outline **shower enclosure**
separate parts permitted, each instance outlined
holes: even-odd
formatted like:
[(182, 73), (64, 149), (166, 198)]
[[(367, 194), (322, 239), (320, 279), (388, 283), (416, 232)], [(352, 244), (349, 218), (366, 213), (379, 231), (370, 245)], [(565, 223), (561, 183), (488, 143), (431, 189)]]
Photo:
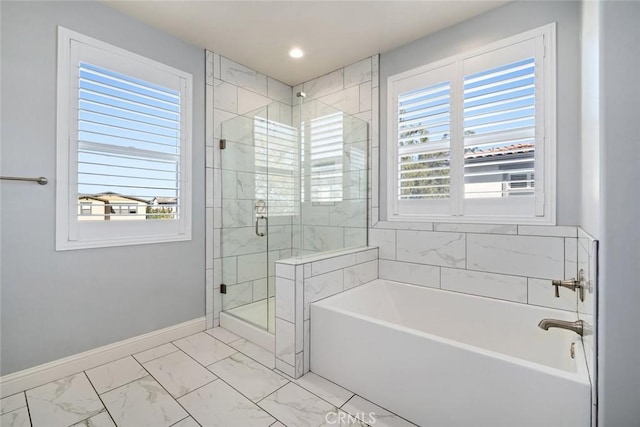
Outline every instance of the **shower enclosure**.
[(305, 256), (352, 247), (367, 246), (367, 123), (316, 100), (306, 100), (301, 96), (296, 107), (277, 102), (222, 123), (223, 148), (221, 152), (222, 182), (222, 219), (221, 242), (222, 270), (222, 312), (271, 333), (275, 331), (275, 262), (282, 259)]

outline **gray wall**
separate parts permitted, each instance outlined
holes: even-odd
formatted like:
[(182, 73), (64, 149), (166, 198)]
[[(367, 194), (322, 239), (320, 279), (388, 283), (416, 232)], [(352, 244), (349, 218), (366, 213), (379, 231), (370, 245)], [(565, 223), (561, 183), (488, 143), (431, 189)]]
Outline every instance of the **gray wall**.
[[(557, 225), (577, 225), (579, 218), (579, 167), (580, 113), (580, 2), (513, 2), (512, 3), (383, 54), (380, 58), (380, 133), (381, 153), (386, 150), (387, 114), (387, 78), (392, 75), (482, 46), (495, 41), (553, 22), (557, 22), (557, 134), (558, 170)], [(381, 219), (386, 219), (386, 163), (381, 161), (380, 191)], [(381, 154), (381, 160), (386, 156)]]
[[(6, 374), (199, 317), (204, 314), (204, 54), (202, 50), (124, 16), (97, 2), (1, 2), (2, 46), (2, 173), (8, 175), (45, 176), (50, 179), (49, 185), (43, 187), (27, 183), (3, 183), (1, 189), (1, 252), (1, 375)], [(55, 252), (56, 67), (57, 25), (61, 25), (191, 73), (194, 79), (193, 138), (194, 180), (193, 241), (184, 242), (59, 252)]]
[(600, 242), (599, 329), (599, 427), (637, 426), (640, 421), (640, 325), (640, 193), (639, 189), (640, 177), (640, 116), (638, 106), (640, 91), (638, 80), (640, 64), (640, 3), (604, 1), (600, 7), (601, 38), (600, 43), (600, 123), (600, 165), (601, 169)]

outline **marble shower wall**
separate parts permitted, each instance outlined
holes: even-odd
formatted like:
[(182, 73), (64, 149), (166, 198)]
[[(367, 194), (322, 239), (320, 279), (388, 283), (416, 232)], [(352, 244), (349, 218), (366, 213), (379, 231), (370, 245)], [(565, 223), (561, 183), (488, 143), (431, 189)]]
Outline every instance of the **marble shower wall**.
[[(274, 286), (274, 272), (272, 267), (267, 273), (267, 263), (272, 265), (275, 260), (291, 256), (291, 230), (286, 223), (273, 224), (272, 236), (287, 235), (278, 244), (270, 245), (271, 250), (267, 253), (266, 240), (256, 242), (254, 230), (246, 221), (247, 212), (252, 213), (252, 195), (246, 192), (254, 186), (255, 178), (250, 172), (226, 170), (224, 180), (219, 144), (222, 123), (279, 101), (279, 111), (269, 111), (270, 117), (276, 116), (285, 123), (290, 123), (291, 115), (292, 87), (212, 52), (206, 51), (206, 234), (205, 238), (206, 268), (206, 283), (205, 292), (207, 328), (218, 326), (222, 302), (219, 286), (222, 282), (229, 284), (226, 302), (236, 306), (266, 297), (266, 284), (271, 276), (271, 286)], [(223, 209), (225, 209), (225, 219), (236, 222), (224, 236), (221, 232), (222, 227)], [(230, 196), (226, 202), (223, 198), (223, 182), (225, 186), (225, 193)], [(240, 162), (244, 156), (236, 156)]]
[[(303, 201), (301, 206), (302, 224), (302, 239), (294, 239), (294, 243), (301, 242), (301, 254), (309, 254), (349, 247), (366, 245), (367, 237), (367, 224), (371, 224), (371, 209), (372, 189), (377, 193), (377, 183), (372, 187), (371, 173), (373, 164), (377, 169), (378, 123), (378, 66), (379, 56), (375, 55), (317, 78), (298, 85), (293, 88), (292, 99), (294, 123), (300, 115), (312, 117), (322, 115), (321, 111), (299, 111), (298, 107), (300, 99), (295, 95), (299, 92), (306, 92), (305, 104), (314, 107), (313, 99), (333, 107), (368, 123), (368, 132), (354, 124), (350, 134), (358, 136), (351, 140), (345, 135), (345, 158), (352, 158), (351, 153), (366, 151), (367, 166), (348, 169), (345, 161), (343, 196), (343, 200), (327, 203), (319, 203), (307, 200)], [(307, 175), (302, 179), (308, 183), (311, 177)], [(304, 170), (309, 171), (310, 167), (306, 164)], [(345, 129), (350, 128), (349, 124), (345, 123)]]
[(359, 248), (299, 259), (282, 260), (276, 263), (276, 301), (275, 305), (276, 317), (276, 368), (294, 378), (298, 378), (310, 370), (309, 360), (310, 354), (310, 304), (314, 302), (359, 286), (378, 278), (378, 248)]

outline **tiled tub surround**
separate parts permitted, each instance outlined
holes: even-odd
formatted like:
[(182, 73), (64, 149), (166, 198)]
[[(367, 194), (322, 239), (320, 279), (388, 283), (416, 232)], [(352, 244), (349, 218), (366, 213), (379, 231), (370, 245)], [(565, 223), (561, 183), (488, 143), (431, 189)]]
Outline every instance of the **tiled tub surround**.
[[(411, 426), (408, 422), (341, 387), (311, 372), (294, 381), (274, 371), (274, 355), (251, 345), (241, 338), (222, 328), (216, 328), (110, 362), (4, 398), (0, 402), (0, 424), (4, 427), (83, 427), (151, 427), (278, 426), (299, 427), (305, 425), (325, 425), (326, 420), (341, 413), (352, 415), (354, 421), (364, 413), (375, 412), (380, 423), (386, 422), (395, 426)], [(347, 425), (366, 425), (356, 421)]]
[(276, 368), (293, 378), (297, 378), (309, 371), (310, 322), (309, 307), (311, 303), (348, 290), (369, 282), (378, 278), (378, 248), (359, 248), (303, 258), (284, 260), (276, 262)]
[(558, 309), (577, 311), (577, 294), (567, 289), (561, 289), (559, 298), (555, 298), (551, 280), (577, 277), (578, 240), (576, 227), (561, 226), (555, 227), (533, 226), (468, 224), (422, 223), (418, 224), (378, 222), (375, 229), (370, 229), (370, 245), (380, 247), (380, 278), (402, 282)]
[[(542, 331), (537, 325), (540, 318), (551, 317), (566, 320), (576, 320), (576, 313), (520, 304), (424, 287), (387, 281), (380, 279), (343, 293), (322, 300), (311, 305), (311, 364), (313, 372), (344, 386), (420, 425), (427, 426), (465, 426), (490, 424), (500, 426), (587, 426), (590, 418), (590, 385), (580, 337), (570, 331), (558, 330)], [(576, 345), (576, 359), (570, 358), (571, 343)]]

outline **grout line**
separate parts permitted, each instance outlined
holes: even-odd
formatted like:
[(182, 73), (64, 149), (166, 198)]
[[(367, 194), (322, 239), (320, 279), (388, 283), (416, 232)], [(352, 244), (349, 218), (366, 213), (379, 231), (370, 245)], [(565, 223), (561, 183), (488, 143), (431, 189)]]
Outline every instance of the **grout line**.
[[(355, 394), (352, 398), (352, 399), (357, 396), (358, 397), (363, 400), (370, 403), (375, 406), (395, 416), (396, 417), (401, 419), (407, 422), (412, 425), (417, 427), (417, 425), (403, 417), (397, 414), (396, 413), (385, 408), (357, 394)], [(346, 404), (346, 403), (340, 408), (341, 410)], [(347, 411), (343, 411), (348, 413), (350, 413)]]
[(193, 416), (189, 413), (187, 412), (189, 415), (186, 417), (178, 421), (170, 426), (168, 427), (172, 427), (175, 426), (180, 423), (190, 418), (195, 421), (198, 426), (202, 426), (201, 424), (197, 422)]
[[(153, 347), (149, 350), (165, 345), (169, 344), (175, 348), (176, 349), (172, 351), (163, 355), (155, 357), (144, 362), (140, 362), (135, 356), (133, 353), (131, 356), (136, 362), (141, 365), (144, 363), (147, 363), (153, 360), (155, 360), (181, 350), (181, 349), (176, 346), (173, 342), (169, 342), (165, 344), (161, 344), (160, 346)], [(139, 354), (145, 352), (143, 351), (141, 352), (140, 352), (134, 354)], [(108, 363), (112, 363), (114, 362), (110, 362)]]
[[(176, 402), (185, 412), (191, 416), (191, 413), (179, 402), (177, 397), (174, 397), (156, 377), (151, 373), (147, 370), (149, 376), (166, 392), (168, 396)], [(210, 371), (215, 377), (217, 378), (197, 388), (201, 388), (205, 386), (212, 383), (218, 379), (218, 377)], [(190, 393), (186, 393), (179, 398), (181, 398), (192, 392), (188, 392)], [(197, 390), (198, 389), (194, 389), (193, 391)], [(188, 354), (186, 355), (190, 357)]]
[[(114, 425), (117, 425), (114, 418), (113, 417), (110, 413), (101, 396), (97, 391), (86, 372), (86, 371), (81, 372), (84, 374), (92, 388), (94, 392), (95, 392), (104, 408), (107, 413), (112, 421), (113, 421)], [(90, 417), (85, 420), (87, 420), (92, 417)], [(99, 414), (94, 414), (97, 415)]]
[[(21, 392), (24, 394), (25, 401), (28, 415), (29, 419), (29, 425), (32, 426), (33, 426), (33, 424), (29, 406), (29, 403), (26, 395), (26, 391)], [(105, 408), (106, 410), (106, 407)], [(109, 415), (110, 417), (110, 414)]]

